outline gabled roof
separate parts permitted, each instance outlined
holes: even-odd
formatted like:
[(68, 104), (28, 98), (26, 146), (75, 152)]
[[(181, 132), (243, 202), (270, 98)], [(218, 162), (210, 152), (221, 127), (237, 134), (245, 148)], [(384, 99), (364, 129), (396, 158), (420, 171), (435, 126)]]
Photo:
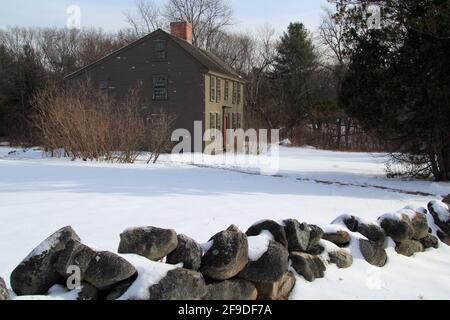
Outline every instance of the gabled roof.
[(121, 54), (146, 41), (161, 33), (167, 36), (171, 40), (177, 44), (203, 66), (205, 70), (222, 74), (240, 81), (244, 81), (241, 76), (237, 74), (234, 70), (218, 57), (211, 53), (196, 47), (182, 39), (174, 36), (160, 29), (155, 31), (123, 47), (92, 63), (66, 76), (65, 79), (70, 79), (82, 73), (90, 70), (101, 63), (109, 59)]

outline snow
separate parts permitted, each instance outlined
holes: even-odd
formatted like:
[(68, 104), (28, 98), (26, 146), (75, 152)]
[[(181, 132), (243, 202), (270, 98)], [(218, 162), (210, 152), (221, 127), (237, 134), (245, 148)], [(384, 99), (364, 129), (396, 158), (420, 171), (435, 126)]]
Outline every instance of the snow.
[(120, 255), (134, 266), (138, 272), (138, 276), (131, 286), (118, 300), (148, 300), (150, 296), (149, 288), (158, 283), (166, 276), (168, 272), (179, 267), (152, 261), (146, 258), (136, 255), (129, 254), (131, 255)]
[(256, 236), (248, 237), (248, 250), (249, 260), (252, 261), (258, 261), (267, 251), (271, 240), (273, 240), (273, 235), (269, 232), (267, 230), (263, 230), (260, 235)]
[(11, 296), (12, 300), (67, 300), (77, 300), (78, 296), (81, 291), (81, 289), (77, 289), (69, 291), (64, 286), (60, 285), (56, 285), (49, 289), (48, 295), (28, 296), (17, 296), (13, 295)]
[(28, 261), (34, 257), (37, 256), (41, 255), (46, 252), (47, 252), (57, 245), (59, 241), (59, 238), (61, 234), (60, 232), (56, 232), (53, 234), (45, 240), (32, 251), (23, 261), (24, 262)]
[[(0, 274), (8, 283), (10, 273), (35, 246), (62, 227), (71, 225), (85, 242), (97, 248), (117, 252), (121, 231), (133, 226), (151, 226), (174, 229), (180, 234), (185, 234), (204, 244), (215, 234), (234, 224), (244, 231), (256, 221), (267, 219), (280, 221), (291, 218), (326, 227), (340, 215), (347, 214), (375, 223), (384, 212), (396, 212), (405, 206), (424, 207), (432, 200), (441, 200), (443, 195), (450, 194), (450, 184), (411, 180), (387, 179), (383, 171), (386, 155), (380, 154), (335, 152), (304, 148), (292, 148), (280, 147), (279, 172), (272, 176), (261, 175), (257, 163), (248, 166), (233, 161), (223, 162), (220, 156), (203, 157), (199, 155), (177, 160), (165, 154), (157, 165), (148, 165), (143, 162), (125, 165), (77, 161), (73, 162), (66, 159), (46, 158), (40, 150), (30, 149), (25, 152), (19, 149), (0, 147)], [(450, 299), (450, 248), (441, 243), (439, 250), (432, 250), (407, 258), (396, 254), (393, 248), (388, 249), (388, 262), (385, 268), (373, 268), (358, 255), (355, 237), (349, 250), (355, 255), (355, 263), (350, 269), (341, 270), (332, 265), (328, 266), (325, 277), (309, 284), (298, 276), (296, 288), (290, 299)], [(141, 281), (151, 284), (164, 274), (166, 267), (149, 261), (147, 278)], [(133, 295), (142, 294), (136, 290)]]
[(450, 214), (449, 207), (445, 204), (443, 202), (437, 201), (432, 201), (432, 206), (434, 211), (438, 216), (440, 221), (445, 223), (449, 221), (450, 221)]

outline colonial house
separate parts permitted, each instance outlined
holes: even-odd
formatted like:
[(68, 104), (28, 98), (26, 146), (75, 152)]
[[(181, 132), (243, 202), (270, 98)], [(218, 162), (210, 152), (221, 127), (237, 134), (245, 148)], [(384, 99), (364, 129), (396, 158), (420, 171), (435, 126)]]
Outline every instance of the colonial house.
[(105, 94), (119, 99), (126, 96), (130, 88), (134, 87), (139, 83), (142, 87), (143, 93), (149, 102), (148, 106), (150, 113), (156, 115), (162, 111), (176, 115), (175, 129), (181, 128), (186, 129), (193, 135), (195, 121), (203, 121), (203, 132), (211, 128), (220, 130), (244, 128), (244, 81), (235, 71), (213, 54), (192, 45), (192, 24), (184, 22), (171, 23), (171, 34), (160, 29), (67, 76), (66, 81), (68, 86), (79, 80), (88, 79)]

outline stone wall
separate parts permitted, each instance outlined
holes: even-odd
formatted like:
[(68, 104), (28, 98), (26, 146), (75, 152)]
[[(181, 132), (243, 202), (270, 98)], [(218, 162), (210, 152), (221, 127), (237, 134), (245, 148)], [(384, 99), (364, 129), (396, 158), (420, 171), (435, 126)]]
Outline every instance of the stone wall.
[[(323, 228), (291, 219), (278, 222), (267, 220), (255, 224), (244, 233), (234, 226), (216, 234), (205, 244), (201, 245), (194, 240), (173, 230), (167, 230), (154, 227), (130, 228), (120, 235), (119, 254), (95, 250), (83, 244), (74, 230), (70, 226), (59, 230), (34, 249), (12, 273), (10, 280), (12, 289), (16, 295), (46, 295), (55, 284), (66, 285), (73, 275), (73, 266), (77, 267), (81, 286), (77, 290), (78, 300), (116, 299), (126, 297), (130, 299), (177, 300), (283, 300), (288, 299), (299, 275), (310, 282), (323, 277), (328, 265), (335, 264), (339, 268), (350, 268), (354, 262), (349, 246), (358, 247), (361, 255), (371, 265), (382, 267), (389, 263), (385, 249), (389, 241), (394, 242), (398, 254), (410, 257), (426, 250), (437, 249), (441, 243), (450, 246), (450, 214), (448, 206), (444, 202), (434, 201), (429, 203), (427, 209), (407, 207), (395, 213), (381, 216), (376, 222), (368, 222), (355, 216), (346, 215), (338, 217), (330, 226)], [(130, 254), (147, 262), (153, 261), (150, 269), (139, 268), (127, 259)], [(0, 277), (0, 300), (10, 299), (4, 282)], [(141, 296), (129, 293), (140, 286)]]

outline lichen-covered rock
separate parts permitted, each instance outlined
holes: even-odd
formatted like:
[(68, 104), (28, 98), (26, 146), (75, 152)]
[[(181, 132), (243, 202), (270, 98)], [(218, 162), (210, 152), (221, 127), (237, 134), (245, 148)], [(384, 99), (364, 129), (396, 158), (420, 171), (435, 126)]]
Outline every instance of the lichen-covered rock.
[(122, 297), (133, 284), (137, 277), (137, 275), (127, 280), (120, 283), (110, 290), (106, 296), (106, 300), (117, 300)]
[(175, 264), (183, 263), (183, 268), (192, 270), (197, 271), (200, 269), (203, 252), (199, 244), (194, 240), (184, 235), (178, 235), (178, 244), (176, 249), (168, 255), (166, 261), (167, 263), (177, 265)]
[(309, 225), (310, 229), (310, 235), (308, 247), (308, 251), (313, 250), (311, 249), (318, 246), (320, 241), (323, 237), (324, 233), (323, 229), (315, 225)]
[(396, 245), (396, 252), (402, 255), (409, 257), (413, 256), (415, 253), (424, 251), (424, 248), (420, 241), (413, 240), (407, 240), (403, 242)]
[(412, 225), (414, 230), (413, 239), (416, 240), (420, 240), (428, 236), (429, 232), (429, 228), (428, 224), (427, 217), (425, 214), (417, 213), (416, 214), (412, 219)]
[(448, 246), (450, 246), (450, 236), (444, 232), (440, 230), (438, 230), (437, 233), (438, 238), (445, 244)]
[(287, 248), (287, 239), (286, 235), (285, 230), (281, 225), (274, 221), (270, 220), (266, 220), (258, 223), (252, 226), (247, 230), (246, 235), (249, 236), (257, 236), (261, 234), (261, 232), (265, 230), (270, 232), (273, 236), (275, 241), (279, 242), (281, 244)]
[(202, 300), (208, 293), (204, 278), (200, 273), (191, 270), (183, 269), (175, 269), (168, 272), (166, 276), (158, 283), (150, 287), (149, 291), (150, 293), (150, 300)]
[(374, 242), (362, 239), (359, 240), (360, 250), (362, 254), (362, 255), (366, 261), (370, 264), (378, 267), (382, 267), (386, 265), (387, 261), (387, 255), (385, 249)]
[(207, 294), (204, 298), (204, 300), (228, 300), (249, 301), (256, 300), (258, 292), (254, 284), (248, 281), (241, 279), (232, 279), (219, 282), (214, 282), (207, 285)]
[(348, 232), (341, 230), (343, 231), (338, 231), (330, 233), (326, 233), (323, 235), (323, 239), (333, 243), (340, 247), (345, 247), (349, 245), (351, 240), (351, 236)]
[(424, 249), (435, 248), (435, 249), (439, 248), (439, 242), (437, 238), (431, 234), (428, 234), (426, 237), (419, 240), (422, 245), (423, 245)]
[(294, 219), (284, 220), (283, 223), (287, 238), (289, 252), (293, 252), (295, 251), (300, 252), (304, 252), (308, 250), (310, 240), (310, 236), (311, 230), (308, 224), (304, 223), (300, 223), (300, 222)]
[(450, 205), (450, 193), (449, 195), (445, 197), (442, 201), (444, 203), (448, 205), (449, 207)]
[(10, 296), (7, 288), (4, 279), (0, 277), (0, 301), (10, 300)]
[(324, 277), (324, 273), (326, 269), (326, 267), (321, 257), (317, 256), (313, 256), (305, 253), (293, 252), (290, 256), (292, 266), (297, 273), (305, 278), (307, 281), (312, 282), (316, 279)]
[(266, 283), (255, 283), (258, 295), (257, 300), (288, 300), (291, 293), (294, 288), (296, 281), (295, 277), (292, 272), (287, 272), (279, 281)]
[(117, 255), (106, 251), (97, 252), (95, 257), (90, 262), (85, 272), (84, 276), (85, 280), (100, 290), (106, 290), (110, 289), (119, 283), (135, 276), (137, 272), (134, 266), (129, 263), (128, 261)]
[(267, 251), (256, 261), (250, 261), (244, 269), (240, 272), (238, 277), (256, 283), (262, 283), (275, 282), (279, 281), (284, 274), (288, 271), (288, 267), (289, 253), (285, 247), (276, 241), (270, 241)]
[(61, 252), (58, 258), (56, 265), (56, 270), (62, 277), (66, 278), (70, 276), (69, 267), (76, 266), (80, 268), (81, 274), (81, 280), (84, 281), (84, 274), (88, 266), (91, 261), (96, 255), (96, 251), (76, 240), (72, 240), (67, 243), (65, 248)]
[(357, 232), (363, 235), (364, 236), (369, 240), (376, 243), (381, 246), (383, 246), (385, 241), (386, 236), (384, 230), (378, 226), (374, 224), (359, 223), (357, 226)]
[(210, 239), (213, 244), (209, 250), (203, 255), (200, 271), (206, 277), (213, 280), (227, 280), (232, 278), (241, 272), (248, 263), (248, 243), (246, 235), (239, 231), (236, 227), (232, 226), (225, 231), (220, 232)]
[(411, 240), (414, 235), (414, 229), (412, 223), (410, 219), (407, 215), (403, 214), (402, 219), (398, 219), (384, 218), (381, 222), (381, 226), (385, 231), (387, 236), (391, 237), (395, 242), (403, 242), (407, 240)]
[(428, 204), (428, 208), (432, 216), (435, 223), (442, 231), (448, 235), (450, 235), (450, 214), (449, 207), (445, 204), (439, 201), (432, 201)]
[(313, 255), (320, 255), (325, 252), (325, 248), (322, 245), (318, 244), (308, 249), (306, 253)]
[(43, 295), (47, 293), (50, 288), (62, 280), (61, 276), (56, 269), (56, 264), (60, 253), (64, 250), (67, 243), (71, 240), (75, 240), (80, 241), (80, 239), (72, 228), (69, 226), (59, 230), (49, 237), (31, 252), (13, 271), (10, 279), (12, 290), (18, 295)]
[(97, 288), (90, 284), (86, 282), (82, 282), (81, 285), (82, 286), (81, 291), (78, 296), (77, 300), (84, 301), (90, 301), (97, 300), (98, 298), (99, 292)]
[(329, 252), (329, 262), (337, 265), (337, 267), (342, 269), (351, 267), (353, 263), (353, 259), (352, 255), (347, 252), (343, 250), (339, 250), (341, 251), (337, 251)]
[(118, 252), (122, 254), (136, 254), (147, 258), (153, 261), (158, 261), (165, 257), (177, 248), (178, 243), (176, 231), (172, 230), (169, 230), (152, 227), (143, 227), (141, 228), (135, 228), (124, 231), (120, 236), (121, 240), (119, 246)]

